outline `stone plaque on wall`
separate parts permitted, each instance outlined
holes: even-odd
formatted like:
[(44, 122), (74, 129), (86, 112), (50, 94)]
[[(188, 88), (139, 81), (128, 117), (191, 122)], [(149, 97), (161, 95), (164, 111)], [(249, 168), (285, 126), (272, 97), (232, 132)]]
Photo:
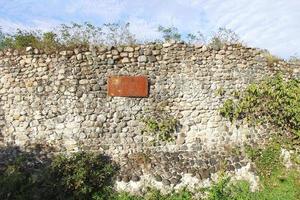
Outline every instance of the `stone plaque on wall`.
[(111, 96), (132, 97), (147, 97), (148, 95), (148, 81), (146, 76), (112, 76), (108, 78), (108, 95)]

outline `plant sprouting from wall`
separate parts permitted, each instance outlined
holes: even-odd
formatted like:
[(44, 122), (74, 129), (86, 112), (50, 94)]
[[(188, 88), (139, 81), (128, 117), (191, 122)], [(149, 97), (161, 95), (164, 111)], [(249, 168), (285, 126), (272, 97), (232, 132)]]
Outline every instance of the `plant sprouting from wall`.
[(269, 124), (276, 127), (286, 133), (291, 133), (295, 136), (300, 136), (300, 81), (296, 79), (285, 80), (280, 74), (264, 80), (258, 83), (251, 84), (235, 98), (231, 98), (226, 100), (220, 110), (221, 115), (232, 121), (239, 119), (245, 119), (254, 124), (260, 123)]
[(165, 41), (173, 41), (171, 40), (177, 41), (181, 41), (181, 34), (179, 33), (177, 28), (173, 26), (167, 27), (161, 26), (161, 24), (158, 28), (158, 32), (162, 33), (162, 36)]
[(109, 24), (104, 24), (103, 30), (104, 30), (105, 41), (109, 41), (110, 45), (127, 44), (135, 44), (137, 41), (134, 34), (131, 33), (129, 29), (130, 27), (130, 23), (123, 24), (115, 23), (107, 23)]
[(178, 120), (168, 112), (169, 110), (168, 106), (170, 106), (170, 104), (168, 100), (162, 100), (150, 107), (147, 114), (141, 118), (141, 122), (143, 123), (142, 133), (148, 134), (148, 135), (152, 136), (152, 141), (150, 142), (156, 145), (160, 143), (160, 141), (165, 142), (171, 142), (175, 140), (177, 135), (176, 136), (176, 131), (180, 128), (180, 124)]
[(174, 118), (170, 116), (166, 117), (162, 117), (152, 116), (151, 117), (147, 117), (142, 120), (144, 122), (145, 126), (143, 131), (154, 136), (157, 141), (161, 141), (170, 142), (174, 141), (175, 137), (174, 133), (175, 133), (178, 126), (178, 121)]
[(3, 43), (5, 39), (5, 35), (2, 31), (2, 29), (0, 26), (0, 48), (1, 50), (4, 46), (3, 45), (5, 44)]
[(63, 24), (59, 27), (57, 31), (61, 42), (64, 44), (75, 45), (86, 45), (90, 43), (102, 43), (103, 41), (102, 37), (103, 33), (101, 27), (97, 27), (87, 22), (86, 22), (82, 24), (74, 23), (69, 24), (71, 25)]
[(191, 33), (187, 34), (187, 39), (188, 43), (193, 44), (205, 44), (206, 42), (206, 40), (204, 34), (203, 34), (199, 31), (196, 33)]
[(221, 48), (225, 45), (223, 44), (234, 44), (241, 43), (239, 36), (233, 31), (233, 30), (222, 27), (220, 27), (216, 33), (211, 37), (210, 41), (210, 45), (217, 48)]
[(271, 67), (275, 66), (281, 59), (280, 58), (276, 56), (271, 54), (270, 52), (266, 51), (263, 53), (264, 58), (266, 59), (267, 63), (268, 66)]

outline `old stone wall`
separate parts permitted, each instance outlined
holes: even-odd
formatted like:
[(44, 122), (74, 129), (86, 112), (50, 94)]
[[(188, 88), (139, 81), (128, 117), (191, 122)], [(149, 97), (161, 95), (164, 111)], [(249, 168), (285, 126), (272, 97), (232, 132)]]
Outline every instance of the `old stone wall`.
[[(226, 160), (226, 170), (241, 176), (246, 176), (250, 168), (249, 162), (242, 153), (234, 154), (229, 152), (236, 147), (242, 147), (244, 143), (261, 143), (269, 135), (263, 129), (234, 124), (221, 117), (218, 110), (224, 100), (235, 90), (240, 90), (250, 83), (258, 81), (279, 71), (288, 76), (299, 76), (299, 67), (282, 61), (271, 66), (261, 50), (237, 45), (227, 45), (220, 49), (215, 49), (205, 46), (194, 46), (181, 43), (167, 43), (120, 47), (99, 47), (81, 48), (46, 54), (36, 49), (28, 48), (25, 53), (9, 50), (0, 53), (0, 143), (14, 145), (26, 148), (34, 144), (45, 144), (55, 147), (57, 151), (70, 152), (83, 150), (104, 152), (120, 163), (121, 171), (118, 180), (118, 188), (136, 189), (146, 184), (155, 185), (160, 188), (179, 187), (186, 185), (205, 185), (223, 165)], [(150, 87), (149, 98), (111, 97), (107, 95), (107, 78), (112, 75), (144, 75), (148, 77)], [(155, 145), (151, 134), (143, 133), (145, 126), (143, 118), (156, 115), (170, 117), (178, 120), (179, 124), (174, 135), (175, 140), (170, 142), (156, 140)], [(250, 175), (255, 183), (255, 176)]]

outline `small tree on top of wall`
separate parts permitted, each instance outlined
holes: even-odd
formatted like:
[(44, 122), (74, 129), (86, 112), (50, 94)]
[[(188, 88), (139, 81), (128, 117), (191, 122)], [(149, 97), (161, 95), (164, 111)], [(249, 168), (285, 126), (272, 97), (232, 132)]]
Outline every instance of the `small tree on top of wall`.
[(162, 36), (165, 41), (173, 41), (171, 40), (177, 41), (181, 41), (181, 34), (179, 33), (177, 28), (173, 26), (167, 27), (161, 26), (161, 24), (158, 28), (158, 30), (161, 34), (162, 32)]

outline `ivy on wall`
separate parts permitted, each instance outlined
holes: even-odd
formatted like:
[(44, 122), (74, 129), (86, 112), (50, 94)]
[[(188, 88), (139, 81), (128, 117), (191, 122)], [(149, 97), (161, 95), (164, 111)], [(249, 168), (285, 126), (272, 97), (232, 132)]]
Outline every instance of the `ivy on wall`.
[(259, 124), (266, 123), (276, 127), (283, 131), (293, 134), (300, 138), (300, 79), (293, 79), (285, 80), (282, 75), (278, 74), (278, 75), (266, 79), (258, 83), (251, 84), (243, 91), (234, 97), (226, 100), (220, 110), (220, 114), (232, 121), (240, 119), (246, 119), (249, 123)]

